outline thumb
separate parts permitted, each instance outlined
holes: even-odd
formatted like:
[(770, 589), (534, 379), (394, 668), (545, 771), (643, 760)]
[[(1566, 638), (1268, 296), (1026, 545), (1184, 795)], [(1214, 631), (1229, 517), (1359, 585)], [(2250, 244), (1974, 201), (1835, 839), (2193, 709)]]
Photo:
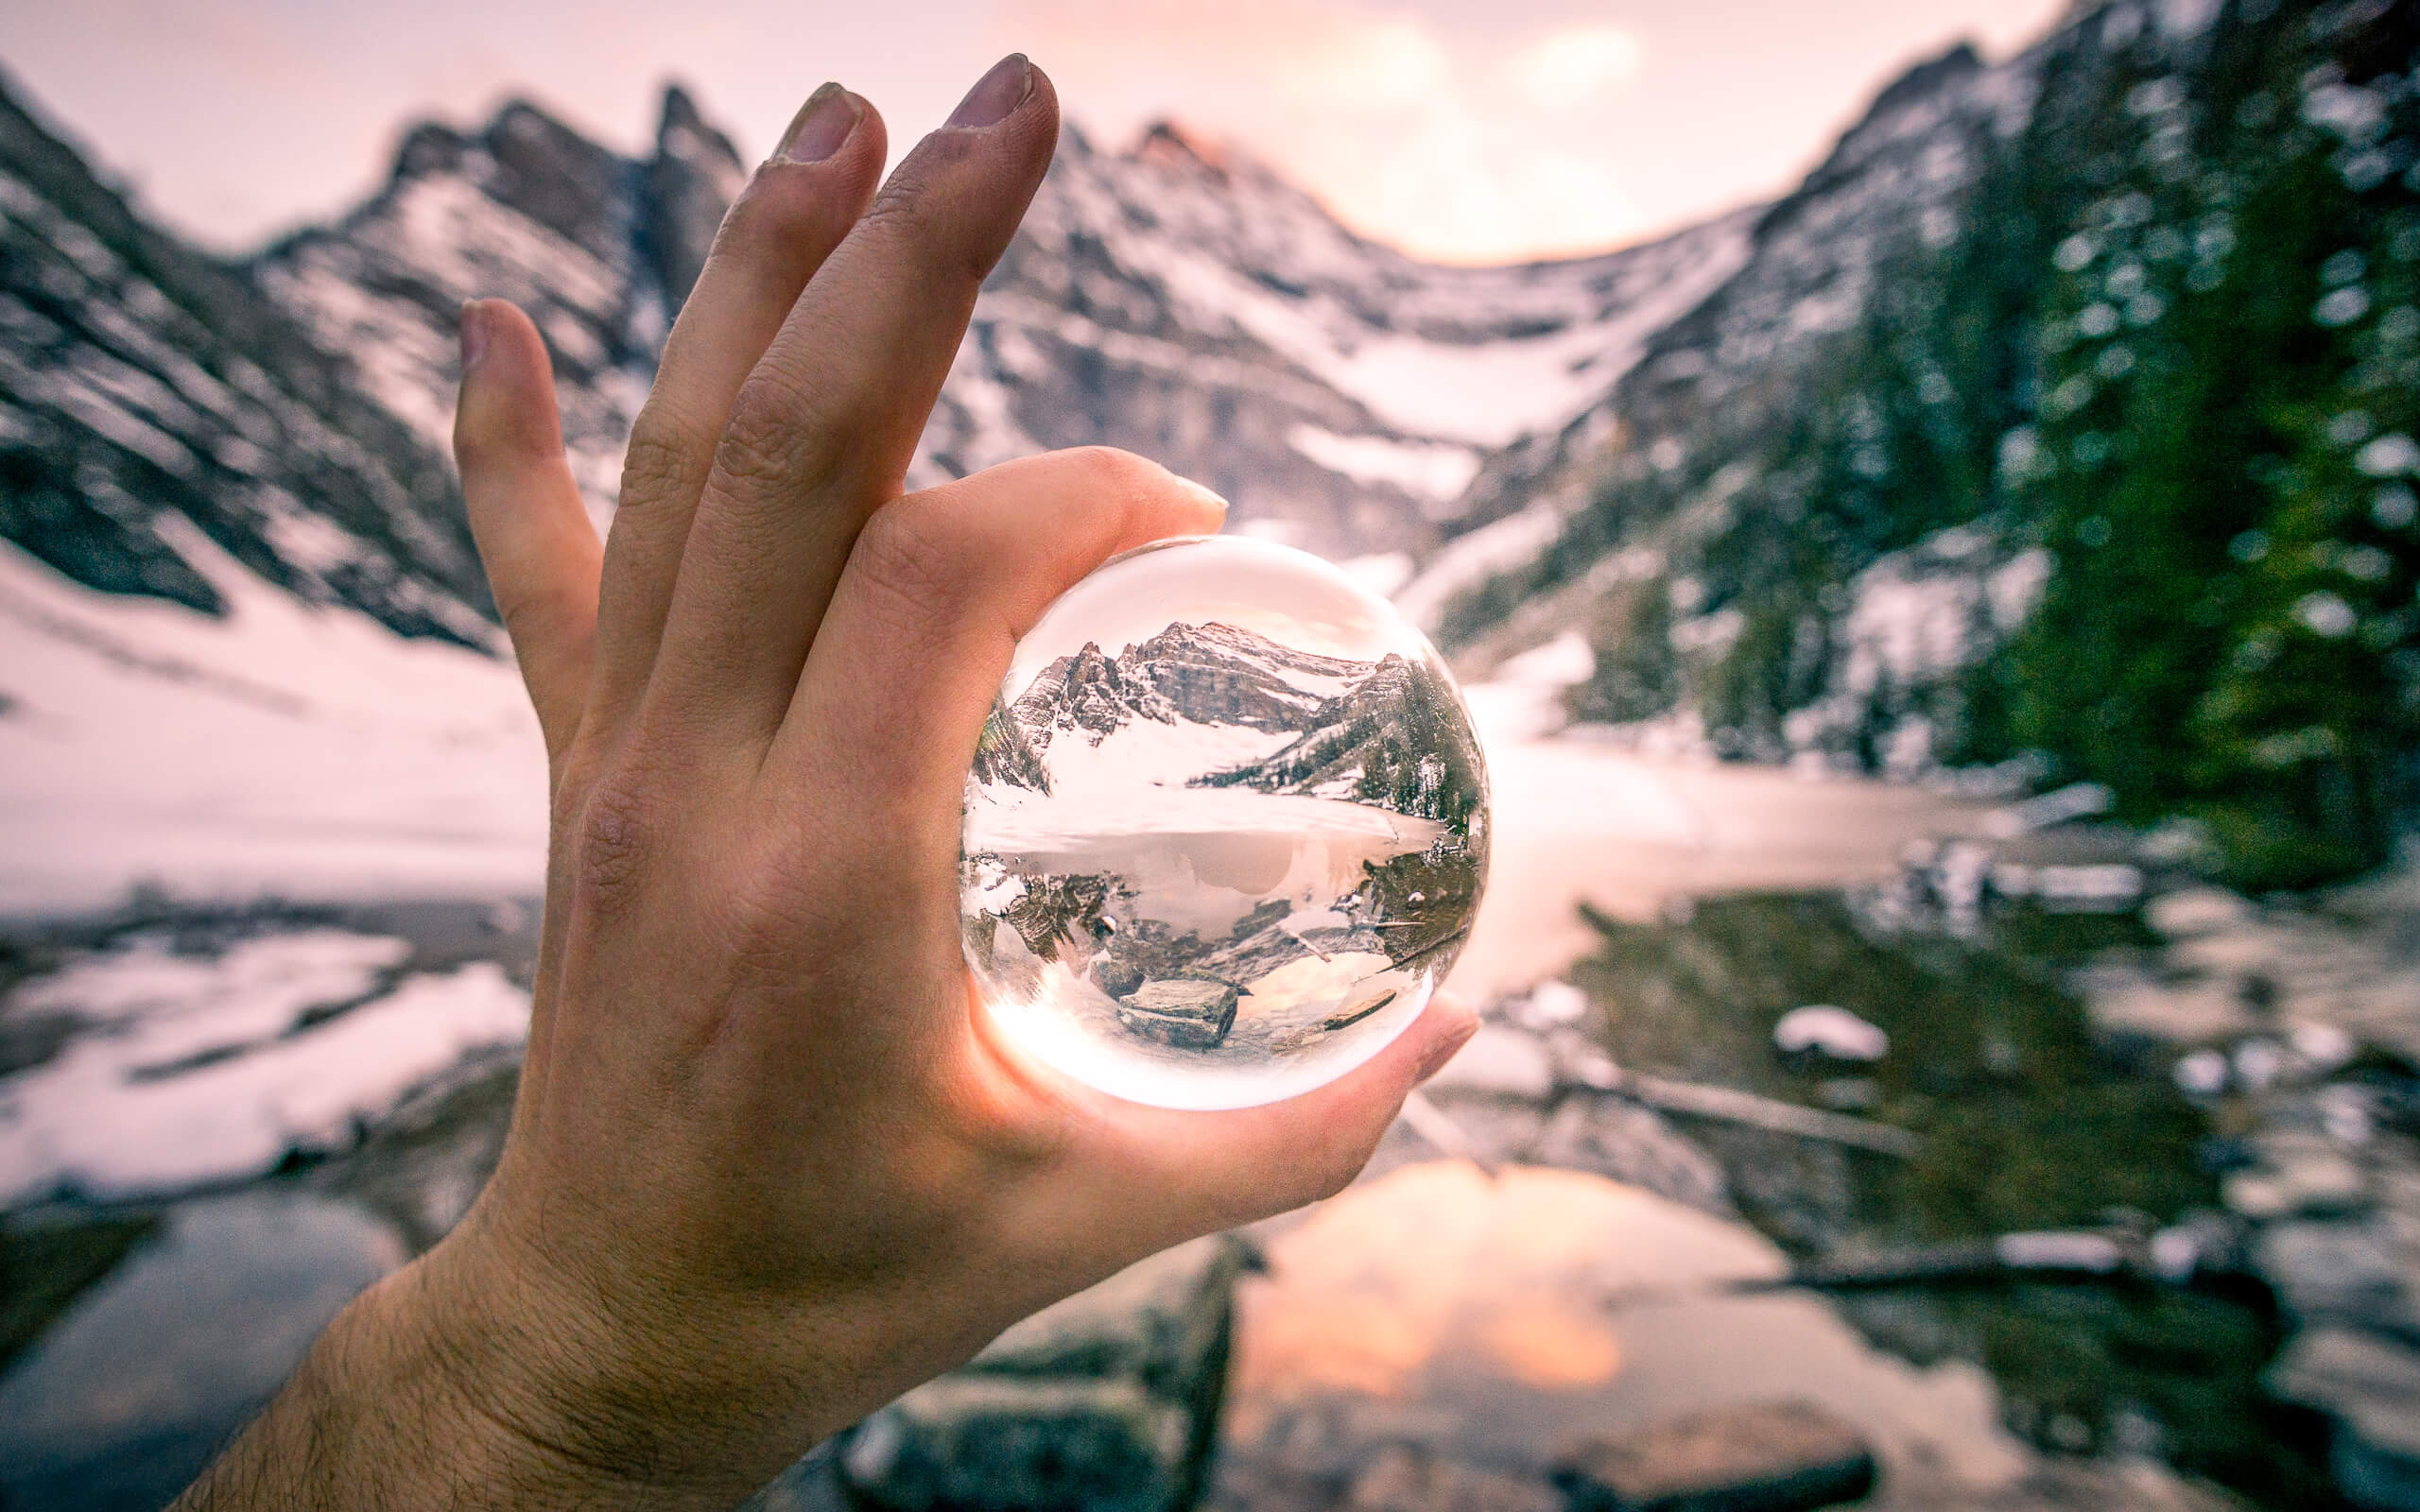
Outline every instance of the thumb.
[(466, 303), (460, 317), (462, 376), (453, 437), (472, 532), (552, 757), (560, 755), (578, 724), (585, 701), (596, 627), (601, 549), (564, 455), (549, 359), (529, 318), (508, 301), (490, 300)]

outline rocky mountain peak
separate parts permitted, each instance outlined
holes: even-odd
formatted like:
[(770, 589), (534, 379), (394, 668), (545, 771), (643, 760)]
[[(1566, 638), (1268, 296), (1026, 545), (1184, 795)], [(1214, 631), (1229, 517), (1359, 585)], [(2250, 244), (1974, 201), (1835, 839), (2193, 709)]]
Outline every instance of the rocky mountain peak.
[(1127, 155), (1133, 161), (1172, 171), (1204, 173), (1222, 182), (1228, 180), (1234, 148), (1170, 119), (1160, 119), (1146, 128)]
[(686, 89), (671, 82), (664, 90), (654, 154), (646, 166), (646, 216), (640, 228), (641, 249), (658, 284), (666, 315), (676, 314), (700, 274), (724, 210), (744, 184), (749, 170), (730, 138), (705, 121)]

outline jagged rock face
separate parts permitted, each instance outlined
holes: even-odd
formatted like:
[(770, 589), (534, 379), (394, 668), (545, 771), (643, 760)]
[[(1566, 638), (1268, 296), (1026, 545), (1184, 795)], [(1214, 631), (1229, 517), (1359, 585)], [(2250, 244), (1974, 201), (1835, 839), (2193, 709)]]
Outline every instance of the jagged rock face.
[(216, 613), (222, 602), (209, 574), (227, 558), (309, 601), (351, 604), (405, 633), (489, 643), (486, 595), (448, 467), (437, 450), (357, 383), (350, 362), (321, 346), (241, 273), (148, 227), (67, 147), (0, 93), (0, 534), (60, 573), (104, 591), (154, 595)]
[[(1230, 626), (1177, 624), (1113, 657), (1092, 643), (1045, 667), (1012, 704), (1009, 718), (1031, 751), (1046, 748), (1056, 734), (1079, 730), (1095, 746), (1135, 719), (1237, 726), (1273, 731), (1299, 730), (1315, 723), (1328, 703), (1288, 678), (1361, 678), (1372, 664), (1300, 651)], [(1020, 769), (1004, 742), (1000, 772)]]
[(1599, 258), (1495, 268), (1432, 267), (1352, 236), (1307, 198), (1258, 165), (1209, 149), (1164, 127), (1125, 156), (1100, 152), (1071, 129), (1018, 236), (979, 300), (971, 333), (925, 437), (918, 478), (957, 474), (1040, 448), (1107, 442), (1139, 451), (1225, 493), (1236, 507), (1231, 524), (1336, 557), (1428, 549), (1504, 507), (1502, 500), (1470, 501), (1467, 485), (1494, 450), (1564, 422), (1611, 388), (1652, 332), (1734, 271), (1746, 246), (1739, 216)]
[(446, 455), (456, 374), (454, 321), (465, 299), (501, 294), (531, 312), (554, 354), (568, 446), (585, 492), (601, 514), (614, 496), (622, 449), (673, 309), (687, 290), (742, 171), (735, 152), (677, 90), (667, 94), (657, 153), (645, 163), (627, 162), (526, 105), (510, 106), (476, 137), (430, 124), (407, 133), (388, 186), (335, 227), (296, 233), (246, 264), (230, 266), (147, 226), (65, 146), (0, 97), (0, 312), (8, 440), (0, 446), (0, 535), (71, 577), (107, 591), (153, 594), (216, 612), (223, 558), (307, 599), (360, 608), (399, 632), (493, 644), (492, 611)]
[(1104, 653), (1097, 644), (1087, 643), (1077, 654), (1055, 661), (1040, 674), (1013, 707), (1013, 716), (1034, 743), (1046, 746), (1058, 732), (1081, 731), (1094, 746), (1135, 718), (1173, 724), (1177, 713), (1146, 679), (1130, 673), (1115, 657)]
[(388, 186), (332, 228), (306, 230), (273, 246), (251, 266), (260, 284), (310, 327), (329, 349), (352, 354), (377, 395), (439, 446), (447, 444), (457, 370), (455, 322), (461, 303), (482, 296), (510, 299), (532, 316), (553, 356), (567, 448), (584, 493), (601, 517), (616, 498), (622, 452), (672, 316), (695, 281), (716, 229), (746, 173), (730, 141), (703, 123), (687, 95), (675, 87), (666, 94), (655, 153), (643, 163), (622, 159), (525, 103), (510, 104), (475, 137), (431, 123), (408, 133)]
[(1129, 662), (1182, 717), (1199, 723), (1221, 723), (1270, 730), (1297, 729), (1321, 707), (1319, 698), (1304, 691), (1288, 677), (1348, 678), (1361, 674), (1368, 664), (1296, 650), (1229, 626), (1176, 624), (1129, 650)]

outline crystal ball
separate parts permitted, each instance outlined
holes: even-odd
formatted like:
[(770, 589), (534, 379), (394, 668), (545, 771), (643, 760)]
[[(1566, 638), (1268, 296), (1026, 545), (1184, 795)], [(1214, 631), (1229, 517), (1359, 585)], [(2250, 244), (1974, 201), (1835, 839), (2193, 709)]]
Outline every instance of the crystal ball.
[(1212, 536), (1167, 541), (1113, 558), (1062, 595), (1020, 643), (982, 731), (965, 791), (960, 892), (964, 952), (997, 1031), (1030, 1057), (1094, 1088), (1134, 1102), (1177, 1108), (1230, 1108), (1278, 1101), (1330, 1081), (1374, 1057), (1415, 1021), (1466, 939), (1487, 871), (1489, 807), (1485, 767), (1468, 712), (1450, 673), (1423, 635), (1387, 602), (1321, 558), (1262, 541)]

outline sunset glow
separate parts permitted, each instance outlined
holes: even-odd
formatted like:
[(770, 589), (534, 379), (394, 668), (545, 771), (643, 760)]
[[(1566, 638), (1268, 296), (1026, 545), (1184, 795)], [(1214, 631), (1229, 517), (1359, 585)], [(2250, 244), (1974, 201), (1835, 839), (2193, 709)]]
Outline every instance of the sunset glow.
[(681, 78), (752, 156), (765, 150), (805, 92), (837, 76), (887, 112), (895, 152), (943, 118), (959, 91), (1000, 51), (1024, 49), (1055, 77), (1070, 121), (1113, 146), (1162, 116), (1237, 144), (1306, 187), (1357, 231), (1433, 259), (1492, 262), (1623, 243), (1786, 188), (1895, 70), (1967, 36), (1993, 54), (2027, 42), (2059, 12), (2059, 0), (1866, 0), (1817, 8), (1769, 0), (1596, 6), (1532, 0), (1492, 6), (1262, 0), (1120, 5), (1107, 0), (950, 0), (911, 8), (780, 7), (746, 0), (698, 13), (624, 0), (581, 5), (441, 0), (408, 8), (319, 7), (292, 0), (89, 0), (75, 7), (0, 7), (0, 64), (158, 211), (204, 241), (234, 249), (354, 199), (382, 174), (404, 124), (422, 115), (475, 122), (508, 95), (527, 94), (598, 139), (630, 149), (647, 139), (661, 82)]

